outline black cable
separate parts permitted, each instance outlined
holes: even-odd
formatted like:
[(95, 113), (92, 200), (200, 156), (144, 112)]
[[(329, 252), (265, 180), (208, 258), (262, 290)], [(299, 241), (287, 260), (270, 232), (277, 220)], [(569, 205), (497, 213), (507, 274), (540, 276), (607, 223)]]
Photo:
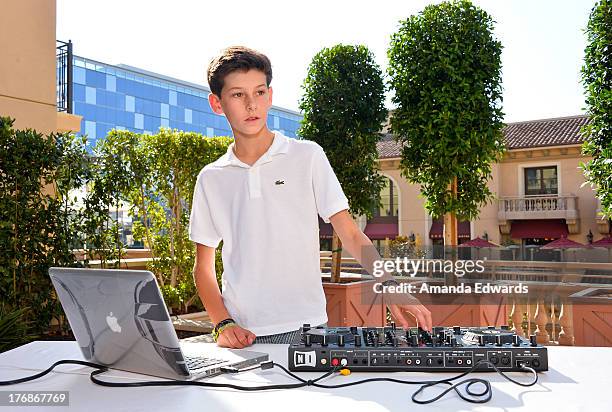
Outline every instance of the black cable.
[[(74, 364), (91, 367), (97, 370), (90, 372), (90, 380), (96, 384), (108, 387), (138, 387), (161, 386), (175, 386), (179, 385), (218, 388), (229, 388), (242, 391), (253, 391), (298, 388), (308, 386), (326, 389), (334, 389), (371, 382), (388, 382), (421, 386), (412, 396), (412, 401), (419, 404), (428, 404), (440, 399), (453, 390), (464, 400), (471, 403), (487, 403), (492, 397), (492, 388), (490, 382), (481, 378), (469, 378), (453, 384), (452, 382), (473, 372), (479, 365), (486, 364), (490, 366), (508, 381), (524, 387), (533, 386), (539, 381), (536, 371), (532, 368), (522, 365), (521, 368), (532, 373), (534, 377), (532, 381), (524, 383), (511, 378), (497, 368), (497, 366), (486, 360), (481, 360), (477, 362), (468, 370), (450, 378), (438, 380), (422, 381), (410, 381), (383, 377), (371, 378), (340, 384), (322, 384), (318, 382), (338, 372), (342, 367), (338, 366), (312, 380), (306, 380), (289, 371), (286, 367), (271, 361), (264, 362), (259, 365), (243, 369), (223, 368), (225, 373), (237, 373), (260, 369), (268, 369), (277, 367), (291, 377), (300, 382), (291, 384), (279, 384), (259, 386), (241, 386), (233, 384), (196, 381), (179, 381), (175, 380), (157, 381), (143, 381), (127, 383), (110, 382), (102, 380), (96, 377), (110, 369), (106, 366), (79, 360), (60, 360), (44, 371), (27, 377), (8, 381), (0, 381), (0, 386), (6, 386), (30, 381), (41, 377), (49, 373), (57, 366), (64, 364)], [(426, 400), (416, 399), (426, 388), (435, 386), (440, 384), (450, 385), (446, 389), (434, 397)], [(481, 393), (473, 391), (470, 387), (479, 383), (485, 386)], [(465, 391), (469, 396), (464, 395), (458, 388), (465, 384)]]
[(107, 371), (109, 369), (105, 366), (85, 361), (75, 360), (61, 360), (56, 362), (47, 369), (37, 374), (22, 378), (13, 380), (5, 381), (0, 381), (0, 386), (4, 386), (22, 383), (37, 379), (51, 372), (56, 366), (64, 364), (76, 364), (91, 367), (100, 370), (100, 373)]
[[(314, 384), (312, 386), (329, 389), (334, 389), (371, 382), (388, 382), (406, 384), (422, 385), (412, 396), (413, 403), (424, 404), (431, 403), (441, 398), (453, 389), (463, 400), (472, 403), (487, 403), (492, 397), (492, 388), (489, 382), (482, 378), (470, 378), (453, 384), (452, 381), (459, 379), (471, 373), (480, 365), (485, 364), (491, 366), (497, 372), (506, 379), (515, 384), (526, 387), (535, 385), (538, 380), (537, 372), (533, 369), (522, 365), (521, 368), (531, 372), (534, 377), (532, 381), (525, 383), (514, 380), (498, 369), (496, 365), (487, 360), (480, 360), (474, 364), (471, 368), (454, 377), (440, 380), (428, 381), (410, 381), (383, 377), (362, 379), (358, 381), (348, 382), (343, 384), (327, 385)], [(451, 386), (435, 397), (427, 400), (419, 400), (415, 398), (425, 389), (440, 384), (446, 384)], [(470, 389), (473, 384), (482, 383), (485, 389), (481, 392), (475, 392)], [(472, 397), (467, 397), (457, 389), (462, 385), (466, 385), (466, 393)]]

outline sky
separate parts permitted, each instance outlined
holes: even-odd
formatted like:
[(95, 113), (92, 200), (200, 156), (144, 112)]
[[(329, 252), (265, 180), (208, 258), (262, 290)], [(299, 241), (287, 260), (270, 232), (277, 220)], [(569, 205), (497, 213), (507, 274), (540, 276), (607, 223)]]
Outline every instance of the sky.
[[(185, 0), (164, 1), (152, 0), (57, 0), (57, 40), (72, 40), (76, 55), (111, 64), (125, 64), (194, 83), (207, 85), (205, 73), (209, 61), (225, 47), (240, 44), (259, 50), (271, 59), (273, 70), (273, 105), (299, 111), (299, 100), (303, 93), (302, 84), (313, 56), (323, 48), (339, 44), (362, 44), (369, 48), (385, 74), (387, 67), (387, 52), (391, 35), (408, 16), (419, 13), (427, 5), (438, 1), (405, 0), (401, 1), (379, 0), (374, 2), (357, 0), (261, 1), (227, 0), (223, 1)], [(579, 74), (587, 41), (584, 32), (594, 0), (475, 0), (474, 3), (489, 13), (496, 22), (493, 35), (503, 44), (502, 60), (503, 108), (506, 122), (522, 121), (584, 114), (584, 95)], [(388, 96), (386, 106), (393, 108)]]

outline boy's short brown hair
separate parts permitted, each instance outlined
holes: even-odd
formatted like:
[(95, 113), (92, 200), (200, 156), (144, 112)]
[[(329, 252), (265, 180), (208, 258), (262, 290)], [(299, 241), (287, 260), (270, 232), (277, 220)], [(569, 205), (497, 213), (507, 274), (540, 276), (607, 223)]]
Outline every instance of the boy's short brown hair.
[(252, 49), (242, 46), (232, 46), (223, 50), (220, 55), (212, 59), (207, 70), (207, 79), (212, 93), (220, 97), (222, 89), (224, 85), (224, 78), (230, 73), (238, 70), (246, 72), (251, 69), (255, 69), (263, 72), (266, 76), (266, 85), (269, 87), (272, 80), (272, 70), (270, 61), (267, 56)]

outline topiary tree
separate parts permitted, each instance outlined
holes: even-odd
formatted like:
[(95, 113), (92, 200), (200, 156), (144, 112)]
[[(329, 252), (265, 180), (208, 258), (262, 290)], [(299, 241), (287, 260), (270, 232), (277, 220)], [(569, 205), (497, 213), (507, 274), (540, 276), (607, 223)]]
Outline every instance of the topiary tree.
[[(383, 177), (377, 174), (377, 155), (376, 144), (380, 139), (379, 131), (387, 113), (384, 103), (385, 88), (381, 71), (375, 62), (372, 54), (365, 46), (341, 45), (325, 48), (315, 55), (309, 67), (307, 76), (303, 83), (304, 94), (300, 101), (300, 107), (304, 115), (298, 134), (303, 138), (317, 142), (324, 150), (336, 174), (349, 201), (351, 214), (371, 216), (372, 209), (380, 204), (380, 192), (384, 184)], [(331, 282), (340, 282), (341, 243), (334, 230), (332, 244), (332, 265)]]
[(426, 200), (425, 207), (434, 218), (445, 216), (445, 245), (457, 245), (457, 219), (470, 220), (477, 216), (482, 205), (492, 200), (493, 195), (486, 185), (491, 176), (491, 164), (499, 160), (503, 152), (502, 127), (501, 44), (493, 36), (493, 20), (487, 13), (465, 0), (427, 6), (422, 12), (403, 21), (398, 31), (393, 34), (388, 52), (390, 84), (394, 91), (393, 101), (397, 106), (390, 120), (391, 131), (403, 147), (400, 167), (403, 176), (412, 183), (419, 184)]
[(612, 50), (612, 0), (599, 0), (592, 9), (586, 31), (588, 44), (585, 50), (584, 64), (581, 71), (586, 96), (587, 110), (590, 122), (582, 128), (586, 140), (582, 147), (583, 154), (594, 157), (589, 161), (581, 164), (587, 181), (594, 187), (597, 198), (601, 201), (601, 209), (605, 217), (612, 218)]

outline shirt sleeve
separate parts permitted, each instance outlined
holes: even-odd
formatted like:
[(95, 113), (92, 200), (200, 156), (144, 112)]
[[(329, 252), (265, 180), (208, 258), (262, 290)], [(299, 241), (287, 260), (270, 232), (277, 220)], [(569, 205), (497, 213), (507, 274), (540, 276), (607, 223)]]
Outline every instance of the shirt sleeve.
[(189, 226), (189, 236), (190, 240), (203, 245), (216, 248), (222, 239), (216, 228), (212, 217), (210, 204), (204, 186), (204, 174), (201, 172), (197, 179), (194, 191)]
[(329, 223), (329, 218), (340, 211), (349, 209), (348, 201), (323, 149), (319, 146), (315, 151), (313, 162), (313, 169), (312, 173), (313, 179), (313, 187), (318, 214), (322, 218), (325, 223)]

